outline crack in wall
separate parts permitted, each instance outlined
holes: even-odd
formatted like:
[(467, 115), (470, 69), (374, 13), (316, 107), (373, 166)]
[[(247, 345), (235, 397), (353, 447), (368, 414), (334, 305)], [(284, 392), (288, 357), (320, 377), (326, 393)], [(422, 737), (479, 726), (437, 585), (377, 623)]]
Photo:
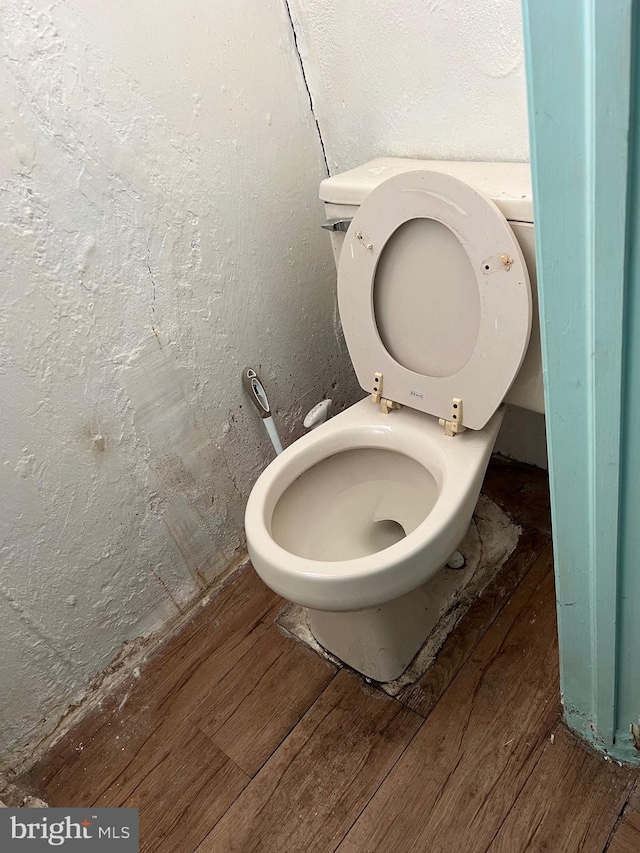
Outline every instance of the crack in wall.
[(146, 263), (149, 274), (152, 287), (152, 303), (151, 307), (152, 315), (155, 315), (156, 289), (156, 285), (153, 274), (151, 266), (151, 259), (150, 250), (147, 246), (147, 263)]
[(293, 19), (290, 7), (289, 0), (284, 0), (284, 4), (291, 28), (295, 50), (298, 60), (304, 84), (309, 100), (310, 108), (317, 132), (321, 148), (327, 176), (331, 176), (324, 142), (320, 126), (319, 121), (316, 115), (313, 98), (309, 82), (306, 74), (303, 59), (299, 47), (298, 38)]

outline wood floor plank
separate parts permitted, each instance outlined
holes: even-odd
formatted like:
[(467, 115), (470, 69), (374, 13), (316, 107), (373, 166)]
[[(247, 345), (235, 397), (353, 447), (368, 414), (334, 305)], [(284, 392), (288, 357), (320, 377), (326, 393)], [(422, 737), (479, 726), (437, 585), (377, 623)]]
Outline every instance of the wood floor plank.
[(640, 849), (640, 782), (637, 781), (631, 792), (618, 825), (613, 831), (609, 845), (606, 849), (608, 853), (639, 853)]
[(640, 811), (640, 783), (636, 783), (629, 798), (628, 805), (631, 808)]
[(613, 762), (609, 762), (589, 749), (562, 725), (559, 725), (547, 743), (543, 753), (490, 847), (488, 853), (511, 853), (515, 850), (530, 853), (534, 851), (552, 851), (556, 853), (601, 853), (624, 805), (635, 776), (634, 772)]
[(337, 671), (336, 667), (317, 654), (291, 638), (283, 635), (274, 624), (261, 638), (259, 645), (252, 647), (233, 669), (229, 671), (190, 716), (200, 729), (248, 774), (253, 776), (327, 686)]
[(282, 600), (264, 585), (250, 565), (236, 574), (182, 630), (170, 638), (143, 667), (143, 677), (130, 679), (118, 692), (89, 714), (21, 779), (24, 787), (35, 792), (52, 806), (86, 806), (94, 802), (119, 775), (135, 753), (166, 719), (174, 719), (178, 723), (201, 702), (271, 626)]
[(639, 832), (640, 832), (640, 810), (632, 806), (631, 799), (625, 809), (624, 816), (624, 821)]
[(469, 658), (520, 582), (549, 542), (549, 537), (534, 528), (528, 528), (523, 533), (514, 552), (509, 558), (497, 577), (471, 606), (446, 641), (434, 662), (422, 678), (402, 691), (397, 698), (421, 716), (427, 717), (461, 668)]
[(617, 828), (611, 841), (605, 853), (639, 853), (640, 849), (640, 831), (629, 823), (623, 820)]
[(484, 853), (535, 765), (559, 713), (555, 601), (550, 546), (547, 547), (435, 708), (340, 846), (340, 853), (371, 851), (411, 851)]
[(548, 476), (547, 472), (532, 466), (513, 461), (500, 456), (494, 456), (491, 460), (482, 487), (482, 492), (507, 512), (517, 523), (534, 527), (546, 534), (551, 535), (551, 515)]
[(351, 672), (342, 669), (303, 719), (269, 760), (198, 849), (198, 853), (251, 853), (257, 851), (285, 851), (289, 853), (328, 853), (334, 849), (416, 732), (422, 719), (400, 703), (365, 685)]
[(185, 720), (176, 727), (172, 719), (164, 723), (145, 743), (118, 777), (93, 805), (100, 807), (136, 807), (140, 809), (141, 832), (141, 853), (191, 853), (230, 806), (251, 779), (218, 748), (189, 720)]

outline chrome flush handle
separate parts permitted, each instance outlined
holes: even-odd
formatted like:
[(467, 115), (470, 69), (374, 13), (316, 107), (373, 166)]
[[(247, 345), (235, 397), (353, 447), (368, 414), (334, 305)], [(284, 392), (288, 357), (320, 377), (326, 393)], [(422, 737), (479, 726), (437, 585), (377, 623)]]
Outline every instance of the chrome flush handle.
[(334, 232), (345, 232), (347, 231), (352, 220), (352, 218), (346, 217), (333, 218), (328, 220), (321, 225), (321, 228), (327, 230)]

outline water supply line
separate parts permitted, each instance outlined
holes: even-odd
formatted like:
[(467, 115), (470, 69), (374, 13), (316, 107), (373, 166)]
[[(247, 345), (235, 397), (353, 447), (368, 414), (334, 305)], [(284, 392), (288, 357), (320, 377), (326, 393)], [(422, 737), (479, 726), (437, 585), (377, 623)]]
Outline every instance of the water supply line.
[(243, 384), (246, 391), (263, 421), (272, 444), (277, 455), (283, 452), (283, 448), (271, 412), (270, 405), (264, 387), (255, 370), (247, 366), (243, 372)]

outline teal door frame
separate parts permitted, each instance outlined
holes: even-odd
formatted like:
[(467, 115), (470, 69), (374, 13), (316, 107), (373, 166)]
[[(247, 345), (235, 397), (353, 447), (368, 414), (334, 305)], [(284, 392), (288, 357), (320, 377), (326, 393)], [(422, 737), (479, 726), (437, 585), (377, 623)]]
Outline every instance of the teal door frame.
[(640, 762), (640, 674), (635, 656), (640, 654), (640, 140), (637, 70), (640, 41), (634, 0), (523, 0), (544, 374), (563, 704), (566, 723), (594, 745), (619, 759)]

